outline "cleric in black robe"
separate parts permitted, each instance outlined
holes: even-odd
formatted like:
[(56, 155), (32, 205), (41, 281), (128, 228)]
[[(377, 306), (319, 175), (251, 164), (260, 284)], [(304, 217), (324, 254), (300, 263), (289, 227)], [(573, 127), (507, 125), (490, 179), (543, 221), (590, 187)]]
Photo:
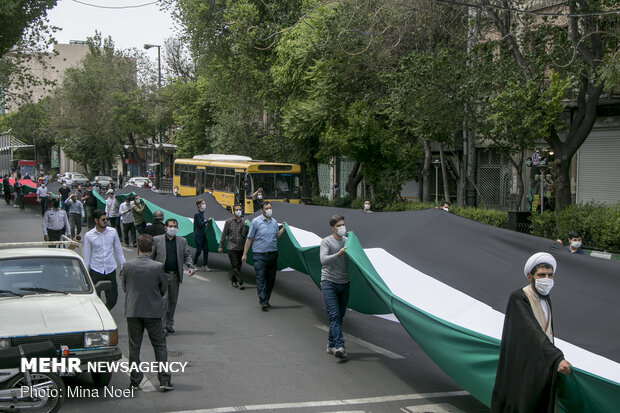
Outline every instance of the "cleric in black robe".
[(529, 282), (527, 286), (512, 293), (509, 299), (505, 315), (497, 374), (492, 396), (491, 412), (553, 412), (557, 410), (556, 395), (556, 384), (559, 373), (570, 374), (570, 364), (565, 360), (562, 352), (554, 345), (552, 309), (549, 293), (553, 285), (553, 275), (557, 266), (555, 259), (550, 254), (539, 252), (530, 257), (525, 266), (524, 272)]

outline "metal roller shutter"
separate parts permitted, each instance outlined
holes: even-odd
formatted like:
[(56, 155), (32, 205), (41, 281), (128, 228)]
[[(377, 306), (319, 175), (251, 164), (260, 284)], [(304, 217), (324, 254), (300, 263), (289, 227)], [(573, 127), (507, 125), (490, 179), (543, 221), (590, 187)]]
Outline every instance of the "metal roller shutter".
[(578, 203), (594, 201), (612, 204), (620, 202), (620, 130), (601, 130), (592, 132), (578, 151), (577, 180), (577, 193), (576, 199)]

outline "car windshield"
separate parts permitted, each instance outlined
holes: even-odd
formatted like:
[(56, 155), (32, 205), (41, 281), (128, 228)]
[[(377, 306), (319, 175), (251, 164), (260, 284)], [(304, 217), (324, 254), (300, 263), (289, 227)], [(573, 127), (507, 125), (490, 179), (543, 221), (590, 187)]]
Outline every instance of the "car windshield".
[(104, 181), (111, 181), (112, 179), (111, 177), (107, 176), (97, 176), (96, 175), (95, 180)]
[(38, 257), (34, 258), (9, 259), (0, 261), (0, 297), (4, 296), (29, 295), (45, 293), (87, 293), (91, 291), (90, 283), (85, 272), (77, 259), (70, 258)]
[(301, 191), (300, 184), (300, 175), (291, 173), (253, 173), (248, 175), (250, 175), (253, 185), (253, 191), (255, 191), (259, 188), (263, 188), (263, 196), (267, 199), (296, 199), (300, 198)]
[(76, 174), (73, 174), (73, 179), (86, 179), (88, 178), (84, 175), (78, 173), (74, 173)]

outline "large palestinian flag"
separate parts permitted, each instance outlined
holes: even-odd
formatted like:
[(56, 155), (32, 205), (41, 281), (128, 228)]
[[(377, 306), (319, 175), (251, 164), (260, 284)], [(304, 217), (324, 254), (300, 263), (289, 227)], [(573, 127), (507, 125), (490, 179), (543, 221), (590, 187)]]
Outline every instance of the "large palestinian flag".
[[(618, 300), (620, 281), (620, 263), (581, 255), (570, 255), (559, 243), (528, 235), (496, 228), (456, 216), (436, 209), (432, 210), (369, 214), (356, 210), (278, 203), (273, 203), (274, 219), (287, 223), (286, 234), (278, 240), (279, 268), (289, 267), (309, 275), (318, 286), (320, 278), (319, 246), (321, 238), (330, 234), (328, 222), (331, 214), (343, 215), (349, 232), (347, 241), (351, 284), (350, 308), (366, 314), (394, 314), (411, 336), (440, 367), (467, 391), (489, 407), (496, 373), (505, 307), (511, 292), (527, 284), (522, 270), (526, 260), (537, 251), (550, 252), (558, 262), (553, 293), (556, 344), (573, 366), (573, 374), (561, 377), (559, 391), (559, 408), (567, 412), (616, 412), (620, 401), (620, 306)], [(118, 196), (134, 192), (147, 201), (148, 215), (158, 209), (164, 210), (165, 218), (175, 217), (179, 222), (179, 233), (193, 245), (192, 220), (196, 198), (206, 199), (207, 205), (205, 215), (215, 218), (206, 229), (211, 252), (216, 252), (224, 220), (231, 215), (208, 194), (182, 198), (127, 186)]]

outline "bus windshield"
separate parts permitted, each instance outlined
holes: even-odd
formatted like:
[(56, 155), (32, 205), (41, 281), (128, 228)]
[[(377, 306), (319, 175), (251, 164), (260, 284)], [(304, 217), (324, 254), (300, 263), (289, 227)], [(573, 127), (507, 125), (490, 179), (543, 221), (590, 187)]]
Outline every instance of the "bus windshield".
[[(252, 193), (256, 191), (259, 187), (263, 189), (263, 195), (265, 199), (299, 199), (301, 194), (300, 174), (286, 173), (250, 173), (248, 175), (252, 182)], [(248, 198), (251, 194), (251, 193), (247, 194)]]

